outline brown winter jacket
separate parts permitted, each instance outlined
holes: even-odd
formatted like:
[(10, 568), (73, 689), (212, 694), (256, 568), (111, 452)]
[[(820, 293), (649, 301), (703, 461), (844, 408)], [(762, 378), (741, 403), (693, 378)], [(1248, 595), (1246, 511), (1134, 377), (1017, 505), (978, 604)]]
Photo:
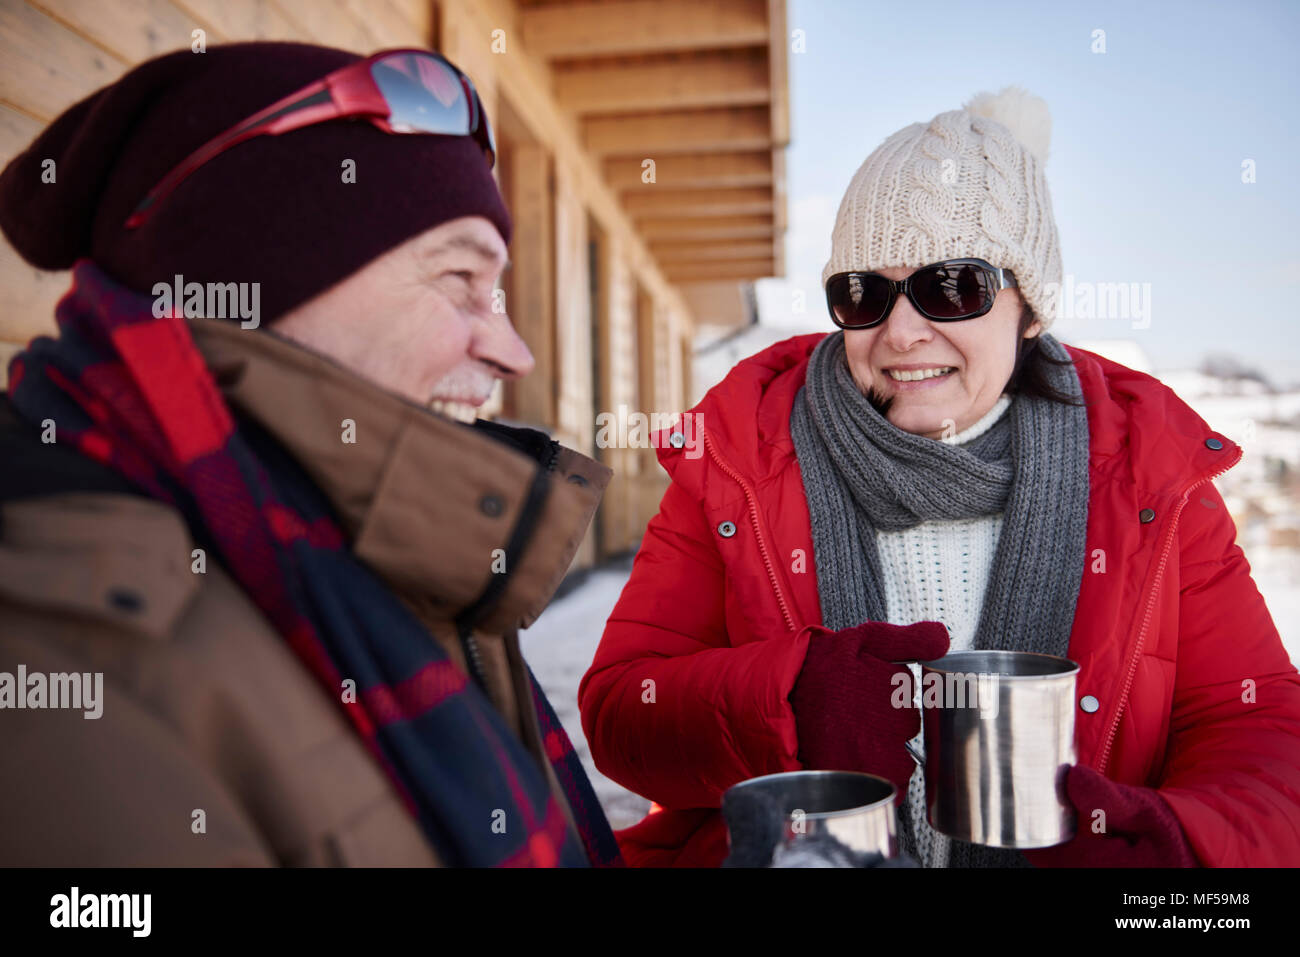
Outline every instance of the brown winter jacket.
[[(67, 491), (57, 466), (22, 495), (0, 503), (0, 673), (103, 672), (102, 717), (88, 720), (81, 710), (0, 709), (0, 865), (437, 865), (438, 859), (384, 774), (331, 699), (212, 555), (198, 574), (189, 530), (173, 508), (126, 491)], [(331, 501), (356, 555), (388, 583), (462, 669), (466, 660), (451, 619), (483, 591), (492, 573), (493, 549), (504, 549), (536, 467), (534, 460), (486, 435), (437, 417), (282, 339), (210, 320), (190, 320), (191, 331), (228, 401), (262, 425), (295, 457)], [(517, 636), (548, 603), (578, 548), (610, 475), (608, 469), (566, 448), (553, 463), (557, 477), (537, 527), (497, 606), (476, 634), (488, 696), (539, 763), (566, 812), (568, 806), (543, 751)], [(23, 435), (24, 461), (72, 454), (40, 443), (36, 434)], [(12, 454), (14, 432), (32, 431), (10, 419), (4, 449)], [(355, 422), (356, 443), (342, 442), (343, 419)]]

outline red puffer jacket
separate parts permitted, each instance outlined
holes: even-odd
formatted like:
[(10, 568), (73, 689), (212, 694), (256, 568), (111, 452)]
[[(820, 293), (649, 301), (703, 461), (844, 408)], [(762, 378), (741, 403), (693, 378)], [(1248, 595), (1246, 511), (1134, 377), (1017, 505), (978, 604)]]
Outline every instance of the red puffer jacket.
[[(1121, 783), (1158, 788), (1175, 812), (1203, 865), (1300, 865), (1300, 681), (1235, 539), (1236, 529), (1212, 480), (1238, 462), (1243, 450), (1207, 424), (1158, 380), (1082, 350), (1071, 348), (1088, 405), (1090, 476), (1086, 563), (1068, 653), (1080, 666), (1076, 742), (1079, 761)], [(695, 441), (660, 442), (660, 460), (672, 478), (579, 692), (582, 721), (598, 769), (656, 804), (646, 819), (618, 835), (629, 865), (717, 866), (727, 853), (719, 800), (727, 786), (756, 775), (800, 769), (790, 694), (804, 660), (810, 625), (821, 624), (809, 516), (788, 422), (819, 334), (783, 341), (741, 363), (697, 405)]]

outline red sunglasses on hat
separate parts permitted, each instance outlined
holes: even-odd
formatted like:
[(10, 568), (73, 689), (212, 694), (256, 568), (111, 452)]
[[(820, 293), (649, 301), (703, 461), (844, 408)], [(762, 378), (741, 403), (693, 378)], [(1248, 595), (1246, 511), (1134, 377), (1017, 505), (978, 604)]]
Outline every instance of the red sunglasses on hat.
[(469, 77), (436, 52), (417, 49), (384, 50), (333, 72), (242, 121), (196, 150), (153, 187), (127, 219), (124, 227), (131, 230), (145, 223), (160, 202), (199, 167), (232, 147), (259, 135), (277, 135), (320, 123), (347, 118), (363, 119), (389, 134), (421, 133), (472, 137), (482, 148), (490, 168), (495, 164), (496, 143), (480, 99)]

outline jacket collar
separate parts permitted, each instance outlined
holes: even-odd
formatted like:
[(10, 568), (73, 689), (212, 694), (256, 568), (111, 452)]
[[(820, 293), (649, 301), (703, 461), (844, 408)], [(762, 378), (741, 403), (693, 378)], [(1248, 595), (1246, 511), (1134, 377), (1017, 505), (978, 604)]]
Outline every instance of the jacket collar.
[[(1157, 497), (1172, 495), (1224, 470), (1225, 463), (1237, 463), (1242, 449), (1212, 428), (1170, 389), (1150, 375), (1133, 370), (1091, 352), (1066, 345), (1074, 360), (1088, 408), (1090, 472), (1095, 476), (1120, 468), (1131, 468), (1130, 479), (1141, 493)], [(804, 383), (809, 355), (826, 334), (818, 333), (786, 339), (742, 361), (691, 410), (722, 460), (759, 485), (793, 462), (795, 455), (788, 422), (796, 395)], [(702, 467), (668, 441), (657, 441), (659, 457), (670, 474), (690, 483)], [(1223, 445), (1218, 451), (1205, 444), (1213, 438)]]
[[(264, 330), (251, 333), (225, 321), (189, 319), (192, 336), (228, 402), (266, 430), (290, 452), (331, 503), (355, 554), (393, 587), (432, 599), (438, 612), (453, 618), (489, 593), (494, 601), (476, 626), (493, 632), (530, 625), (553, 595), (578, 548), (612, 473), (605, 467), (530, 430), (469, 427), (444, 418), (384, 390), (326, 358)], [(532, 524), (532, 531), (522, 549), (516, 530)]]

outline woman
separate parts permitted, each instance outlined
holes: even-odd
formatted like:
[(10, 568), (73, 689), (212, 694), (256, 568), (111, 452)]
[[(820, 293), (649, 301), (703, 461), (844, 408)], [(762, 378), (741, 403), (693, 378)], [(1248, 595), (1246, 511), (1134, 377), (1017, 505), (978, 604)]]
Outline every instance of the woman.
[[(927, 866), (1184, 866), (1300, 864), (1300, 682), (1235, 540), (1234, 526), (1212, 481), (1243, 454), (1156, 380), (1083, 350), (1064, 347), (1049, 334), (1062, 268), (1044, 173), (1049, 123), (1043, 101), (1010, 89), (898, 131), (865, 160), (842, 201), (823, 278), (836, 333), (792, 338), (740, 363), (694, 410), (706, 455), (691, 457), (668, 437), (659, 456), (672, 479), (579, 694), (584, 728), (601, 771), (657, 803), (646, 820), (620, 834), (631, 864), (714, 866), (727, 855), (719, 804), (724, 789), (746, 777), (807, 767), (857, 770), (888, 776), (899, 786), (903, 848)], [(1077, 762), (1066, 789), (1081, 818), (1080, 834), (1067, 845), (1023, 854), (946, 840), (924, 821), (922, 779), (904, 747), (920, 730), (918, 713), (888, 704), (900, 659), (931, 659), (967, 647), (1064, 654), (1078, 663)]]

